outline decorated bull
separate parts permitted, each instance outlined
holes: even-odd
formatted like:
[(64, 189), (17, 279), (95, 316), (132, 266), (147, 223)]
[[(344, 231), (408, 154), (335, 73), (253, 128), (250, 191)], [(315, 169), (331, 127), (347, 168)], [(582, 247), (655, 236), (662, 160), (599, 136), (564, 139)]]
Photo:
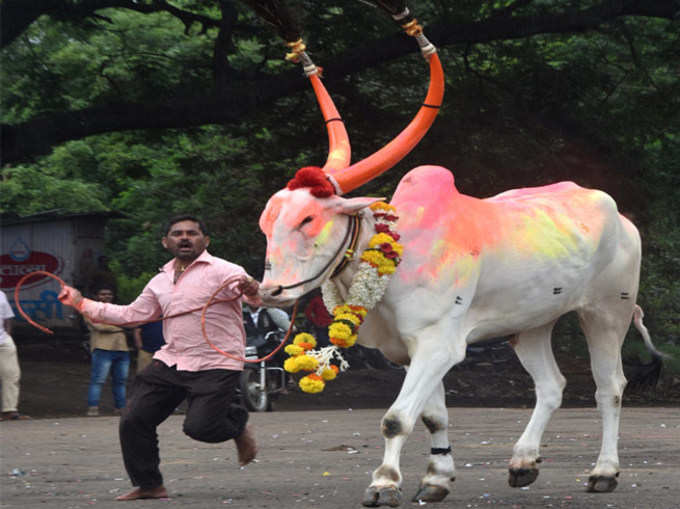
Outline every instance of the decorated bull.
[(400, 393), (382, 419), (381, 430), (385, 440), (383, 463), (375, 470), (362, 502), (366, 506), (395, 506), (401, 503), (400, 451), (419, 417), (432, 435), (429, 465), (413, 500), (439, 502), (449, 493), (456, 472), (448, 435), (448, 413), (445, 404), (444, 375), (465, 357), (467, 346), (490, 338), (508, 336), (520, 360), (535, 382), (536, 404), (527, 427), (514, 446), (509, 466), (509, 484), (517, 488), (532, 483), (538, 475), (541, 438), (552, 413), (560, 406), (565, 382), (551, 350), (551, 330), (560, 316), (575, 310), (587, 340), (596, 390), (595, 397), (602, 416), (602, 447), (588, 482), (588, 491), (607, 492), (616, 488), (619, 465), (617, 445), (622, 396), (626, 381), (622, 370), (621, 347), (632, 318), (649, 349), (657, 353), (642, 322), (642, 309), (636, 305), (642, 247), (636, 227), (618, 212), (616, 202), (606, 193), (566, 182), (540, 187), (511, 190), (483, 200), (458, 193), (452, 173), (443, 167), (425, 165), (413, 169), (402, 178), (389, 204), (367, 197), (341, 197), (398, 163), (419, 141), (435, 119), (443, 97), (444, 77), (436, 51), (407, 10), (392, 14), (417, 41), (430, 69), (430, 84), (425, 101), (412, 122), (394, 140), (368, 158), (350, 165), (350, 144), (342, 122), (301, 42), (291, 45), (296, 60), (300, 60), (312, 82), (329, 131), (329, 157), (323, 168), (310, 167), (299, 170), (286, 188), (271, 196), (259, 220), (267, 241), (265, 271), (259, 294), (266, 306), (286, 307), (317, 287), (321, 287), (327, 307), (333, 313), (338, 332), (329, 334), (337, 345), (348, 347), (355, 341), (380, 351), (390, 360), (408, 369)]

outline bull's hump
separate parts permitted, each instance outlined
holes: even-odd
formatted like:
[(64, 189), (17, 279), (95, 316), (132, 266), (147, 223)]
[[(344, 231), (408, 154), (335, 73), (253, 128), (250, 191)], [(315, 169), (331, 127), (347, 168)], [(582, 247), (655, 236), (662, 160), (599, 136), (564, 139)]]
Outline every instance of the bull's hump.
[(403, 207), (410, 208), (425, 203), (448, 203), (458, 192), (455, 186), (454, 177), (452, 173), (445, 168), (438, 166), (428, 166), (416, 167), (405, 175), (401, 180), (394, 194), (391, 202), (398, 210)]

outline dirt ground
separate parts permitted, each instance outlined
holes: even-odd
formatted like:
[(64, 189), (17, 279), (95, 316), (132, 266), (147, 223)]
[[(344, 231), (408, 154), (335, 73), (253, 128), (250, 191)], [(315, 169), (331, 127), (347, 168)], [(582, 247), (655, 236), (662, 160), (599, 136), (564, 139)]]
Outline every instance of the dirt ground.
[[(654, 390), (642, 387), (629, 389), (624, 399), (620, 448), (622, 472), (616, 492), (609, 494), (587, 494), (583, 487), (599, 449), (600, 423), (593, 399), (594, 389), (586, 360), (557, 353), (558, 361), (568, 381), (563, 408), (554, 416), (543, 439), (541, 473), (534, 485), (516, 490), (507, 486), (507, 463), (514, 443), (527, 423), (533, 403), (533, 386), (507, 343), (469, 352), (468, 359), (445, 377), (457, 478), (453, 491), (439, 507), (538, 507), (676, 509), (680, 451), (680, 379), (664, 376)], [(354, 361), (354, 367), (329, 384), (321, 395), (306, 395), (295, 389), (275, 402), (274, 412), (251, 414), (260, 450), (258, 462), (239, 470), (233, 444), (204, 444), (190, 440), (180, 432), (183, 415), (174, 415), (159, 428), (163, 470), (171, 499), (132, 502), (133, 507), (175, 505), (206, 509), (215, 507), (333, 509), (358, 508), (371, 473), (381, 462), (384, 441), (379, 431), (379, 420), (398, 392), (405, 371), (398, 369), (375, 369), (379, 363), (369, 356)], [(112, 500), (130, 487), (121, 461), (109, 385), (103, 390), (103, 417), (85, 418), (89, 358), (79, 344), (54, 342), (18, 345), (23, 373), (21, 410), (34, 419), (1, 423), (0, 507), (39, 508), (122, 507)], [(410, 501), (426, 468), (429, 445), (424, 427), (419, 423), (405, 446), (402, 457), (404, 507), (419, 505)]]
[[(239, 470), (233, 444), (206, 444), (193, 441), (181, 433), (182, 415), (172, 416), (159, 427), (162, 468), (170, 499), (121, 503), (113, 499), (131, 488), (122, 464), (117, 438), (117, 418), (111, 417), (50, 418), (0, 423), (2, 435), (2, 475), (0, 479), (1, 507), (26, 509), (55, 508), (188, 507), (210, 509), (218, 507), (296, 509), (336, 509), (359, 508), (362, 495), (382, 457), (383, 441), (378, 428), (383, 409), (284, 411), (251, 414), (259, 446), (258, 462)], [(449, 435), (453, 445), (457, 471), (452, 493), (436, 507), (580, 508), (665, 509), (678, 508), (677, 489), (680, 466), (680, 414), (676, 408), (624, 408), (620, 436), (621, 473), (616, 491), (604, 495), (584, 492), (588, 473), (599, 449), (600, 426), (597, 411), (591, 408), (559, 409), (550, 424), (543, 438), (541, 472), (535, 483), (525, 488), (510, 488), (507, 483), (507, 464), (513, 444), (526, 424), (531, 410), (515, 408), (450, 408)], [(427, 466), (429, 443), (425, 427), (419, 423), (402, 451), (403, 507), (421, 506), (410, 501)]]

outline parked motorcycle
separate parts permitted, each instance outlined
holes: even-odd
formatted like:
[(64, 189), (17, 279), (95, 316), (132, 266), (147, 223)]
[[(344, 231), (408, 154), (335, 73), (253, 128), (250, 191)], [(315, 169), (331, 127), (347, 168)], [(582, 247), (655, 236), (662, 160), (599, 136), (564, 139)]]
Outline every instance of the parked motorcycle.
[[(291, 377), (283, 368), (283, 362), (287, 356), (282, 348), (278, 353), (268, 360), (257, 363), (246, 363), (240, 377), (240, 389), (243, 402), (248, 410), (259, 412), (272, 411), (272, 400), (287, 392), (287, 387)], [(278, 347), (285, 336), (285, 330), (270, 331), (264, 336), (247, 337), (245, 355), (246, 360), (252, 360), (264, 357)]]

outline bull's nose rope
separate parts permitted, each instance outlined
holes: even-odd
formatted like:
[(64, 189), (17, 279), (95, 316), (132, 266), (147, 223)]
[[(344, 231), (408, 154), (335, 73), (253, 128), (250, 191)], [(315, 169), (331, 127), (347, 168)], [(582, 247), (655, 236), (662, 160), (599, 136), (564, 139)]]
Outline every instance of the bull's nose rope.
[[(211, 348), (226, 357), (236, 360), (248, 363), (257, 363), (268, 360), (284, 347), (290, 336), (293, 329), (298, 306), (298, 301), (296, 301), (292, 313), (290, 326), (285, 336), (279, 345), (269, 354), (264, 357), (256, 359), (247, 359), (231, 354), (220, 349), (211, 342), (208, 337), (205, 325), (205, 315), (208, 307), (215, 304), (231, 302), (241, 297), (242, 293), (237, 293), (233, 298), (223, 299), (215, 299), (217, 294), (229, 285), (233, 284), (237, 277), (233, 277), (227, 279), (211, 296), (205, 305), (157, 319), (132, 322), (123, 325), (132, 326), (137, 326), (145, 324), (174, 318), (195, 312), (201, 310), (201, 326), (204, 339)], [(48, 334), (55, 334), (52, 330), (35, 322), (22, 308), (19, 298), (19, 292), (24, 283), (33, 276), (40, 275), (49, 277), (57, 281), (62, 289), (67, 285), (61, 278), (54, 274), (46, 271), (34, 271), (25, 275), (18, 281), (14, 291), (14, 300), (18, 311), (23, 318), (32, 326)]]

